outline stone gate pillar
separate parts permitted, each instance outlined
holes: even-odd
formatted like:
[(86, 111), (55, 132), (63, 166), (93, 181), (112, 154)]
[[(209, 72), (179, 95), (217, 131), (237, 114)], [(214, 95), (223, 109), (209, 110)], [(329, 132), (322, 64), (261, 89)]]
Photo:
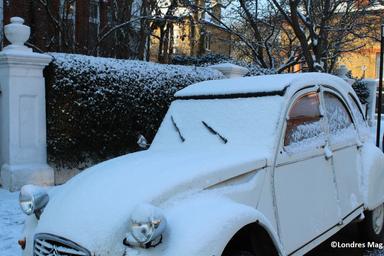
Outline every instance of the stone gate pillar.
[(248, 69), (231, 63), (221, 63), (219, 64), (212, 65), (207, 67), (214, 69), (215, 69), (221, 72), (225, 77), (230, 78), (242, 77), (246, 75), (249, 71)]
[(26, 47), (24, 44), (28, 39), (30, 35), (30, 27), (23, 25), (24, 19), (17, 17), (13, 17), (10, 24), (6, 25), (4, 29), (5, 35), (8, 40), (12, 43), (0, 52), (0, 125), (1, 183), (3, 187), (12, 191), (18, 190), (23, 184), (49, 185), (53, 185), (54, 181), (54, 177), (53, 170), (47, 165), (46, 138), (45, 85), (43, 74), (44, 67), (50, 63), (51, 57), (44, 54), (34, 53), (31, 48)]

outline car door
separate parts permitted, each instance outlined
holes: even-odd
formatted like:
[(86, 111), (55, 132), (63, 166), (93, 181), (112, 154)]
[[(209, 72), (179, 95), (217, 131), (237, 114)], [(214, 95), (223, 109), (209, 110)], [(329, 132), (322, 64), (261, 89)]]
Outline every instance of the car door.
[(359, 187), (360, 183), (361, 166), (359, 149), (361, 144), (355, 124), (353, 123), (352, 114), (343, 98), (336, 92), (330, 89), (325, 88), (323, 93), (324, 105), (329, 132), (329, 142), (332, 153), (332, 159), (335, 175), (340, 203), (340, 207), (342, 218), (344, 218), (358, 208), (362, 206), (363, 200), (361, 192)]
[(321, 109), (319, 93), (314, 89), (308, 89), (297, 93), (288, 109), (287, 118), (274, 172), (274, 185), (278, 216), (279, 234), (288, 254), (295, 252), (338, 223), (339, 218), (338, 205), (332, 165), (328, 150), (325, 150), (326, 140), (325, 124)]

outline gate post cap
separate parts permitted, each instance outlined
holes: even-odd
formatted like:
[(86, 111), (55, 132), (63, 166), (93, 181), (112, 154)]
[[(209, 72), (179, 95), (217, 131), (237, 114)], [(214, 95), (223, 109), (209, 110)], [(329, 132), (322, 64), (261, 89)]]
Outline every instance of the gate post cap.
[(24, 19), (20, 17), (12, 17), (10, 20), (10, 24), (4, 26), (4, 32), (5, 36), (7, 39), (11, 44), (4, 48), (4, 50), (20, 50), (25, 51), (27, 50), (32, 51), (32, 50), (24, 45), (28, 40), (30, 36), (31, 30), (29, 26), (22, 24), (24, 23)]

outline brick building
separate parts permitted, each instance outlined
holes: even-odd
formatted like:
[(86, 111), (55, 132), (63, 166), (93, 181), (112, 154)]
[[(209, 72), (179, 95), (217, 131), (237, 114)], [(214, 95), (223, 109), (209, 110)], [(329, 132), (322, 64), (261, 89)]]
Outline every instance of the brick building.
[[(104, 1), (87, 0), (75, 1), (53, 0), (49, 1), (29, 0), (5, 0), (0, 1), (4, 8), (2, 12), (4, 23), (7, 24), (11, 16), (19, 16), (25, 19), (25, 23), (29, 25), (32, 31), (30, 42), (36, 47), (44, 51), (57, 51), (74, 52), (87, 54), (95, 45), (100, 28), (108, 26), (108, 3)], [(49, 6), (44, 6), (43, 2), (47, 2)]]
[[(160, 59), (161, 51), (168, 51), (168, 54), (173, 54), (189, 56), (199, 56), (207, 54), (218, 54), (226, 56), (231, 56), (232, 52), (232, 35), (226, 29), (222, 27), (219, 21), (222, 19), (222, 6), (218, 0), (197, 0), (193, 2), (202, 9), (196, 8), (194, 12), (189, 9), (179, 8), (177, 11), (182, 19), (172, 24), (171, 28), (168, 27), (169, 33), (168, 45), (160, 45), (161, 34), (157, 29), (155, 32), (155, 36), (151, 38), (151, 46), (150, 53), (151, 59)], [(208, 7), (209, 13), (202, 11), (204, 7)]]
[[(199, 56), (207, 54), (217, 54), (227, 56), (231, 56), (232, 52), (232, 35), (217, 23), (212, 21), (206, 20), (198, 24), (192, 24), (187, 18), (183, 22), (175, 24), (172, 33), (171, 37), (173, 41), (170, 45), (172, 54), (188, 56)], [(158, 59), (159, 43), (157, 37), (152, 37), (151, 40), (150, 59), (154, 60)], [(196, 35), (196, 30), (200, 31), (199, 35)], [(193, 28), (197, 26), (201, 27), (199, 29)]]
[(367, 9), (367, 13), (364, 18), (373, 25), (368, 29), (371, 29), (376, 38), (370, 37), (364, 38), (356, 41), (356, 45), (361, 47), (355, 51), (342, 54), (339, 64), (347, 66), (348, 69), (351, 70), (353, 76), (358, 78), (363, 77), (373, 79), (378, 79), (380, 71), (379, 72), (380, 54), (380, 43), (378, 40), (380, 37), (380, 24), (383, 24), (384, 5), (379, 1), (377, 1), (377, 4)]
[[(24, 18), (26, 24), (31, 27), (31, 37), (28, 43), (37, 50), (45, 52), (49, 51), (77, 53), (110, 57), (142, 59), (157, 61), (157, 53), (153, 51), (158, 47), (153, 35), (157, 32), (148, 33), (149, 24), (146, 29), (141, 27), (140, 21), (134, 22), (130, 25), (110, 33), (103, 41), (97, 42), (109, 30), (115, 26), (143, 15), (141, 6), (142, 0), (125, 1), (121, 0), (114, 1), (106, 0), (0, 0), (0, 21), (5, 24), (9, 23), (10, 17), (17, 16)], [(188, 33), (186, 37), (180, 30), (188, 27), (187, 20), (184, 24), (178, 25), (175, 29), (172, 53), (190, 55), (199, 55), (209, 53), (218, 53), (230, 56), (230, 35), (219, 26), (211, 22), (198, 26), (204, 26), (204, 36)], [(200, 51), (193, 50), (196, 40), (205, 45), (204, 49)], [(2, 47), (8, 43), (0, 38)]]

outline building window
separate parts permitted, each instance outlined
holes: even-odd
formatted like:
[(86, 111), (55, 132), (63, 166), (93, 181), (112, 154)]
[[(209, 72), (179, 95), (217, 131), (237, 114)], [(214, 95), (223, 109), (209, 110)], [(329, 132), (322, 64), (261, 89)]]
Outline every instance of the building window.
[(99, 1), (95, 0), (91, 0), (90, 3), (89, 8), (90, 8), (89, 12), (90, 34), (92, 36), (96, 36), (99, 34), (100, 16), (100, 6)]
[(92, 23), (99, 24), (100, 22), (100, 8), (99, 1), (95, 0), (91, 0), (90, 3), (90, 9), (89, 22)]
[(60, 32), (60, 38), (61, 44), (64, 40), (65, 41), (71, 45), (73, 46), (75, 41), (75, 37), (76, 11), (76, 0), (60, 0), (60, 17), (63, 22), (64, 26), (65, 26), (63, 35)]
[(172, 51), (175, 55), (176, 54), (178, 53), (177, 49), (178, 51), (180, 36), (180, 28), (179, 26), (175, 26), (173, 29), (173, 46)]
[(380, 73), (379, 69), (380, 71), (380, 53), (376, 53), (376, 78), (379, 78)]
[(72, 21), (74, 25), (75, 22), (76, 14), (76, 1), (74, 0), (61, 0), (60, 3), (60, 15), (63, 20), (68, 21)]
[(114, 20), (114, 11), (112, 7), (110, 6), (108, 6), (107, 9), (107, 19), (108, 25), (112, 25)]
[(211, 51), (211, 45), (212, 37), (211, 33), (206, 33), (205, 36), (205, 48), (207, 51)]

